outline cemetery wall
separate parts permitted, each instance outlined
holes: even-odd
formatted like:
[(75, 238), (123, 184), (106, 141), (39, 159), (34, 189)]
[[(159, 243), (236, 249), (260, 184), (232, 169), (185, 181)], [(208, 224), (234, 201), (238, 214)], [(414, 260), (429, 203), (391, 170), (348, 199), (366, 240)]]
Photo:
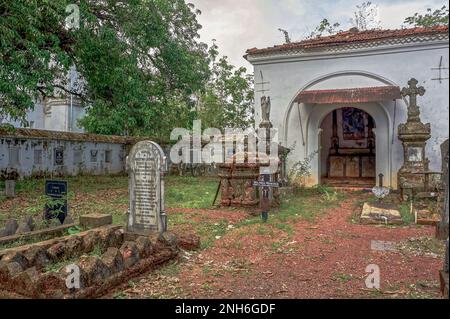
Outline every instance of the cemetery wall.
[[(74, 176), (83, 174), (90, 175), (100, 175), (119, 174), (125, 172), (125, 160), (131, 146), (143, 138), (111, 136), (81, 133), (64, 132), (29, 129), (12, 129), (0, 128), (0, 176), (5, 175), (12, 171), (18, 172), (19, 177), (44, 176)], [(170, 148), (164, 147), (165, 150)]]

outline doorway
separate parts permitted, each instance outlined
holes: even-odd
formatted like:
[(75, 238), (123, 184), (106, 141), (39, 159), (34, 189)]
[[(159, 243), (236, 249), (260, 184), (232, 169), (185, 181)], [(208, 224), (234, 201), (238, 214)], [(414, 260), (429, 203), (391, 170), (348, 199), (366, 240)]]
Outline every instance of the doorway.
[(362, 187), (360, 188), (372, 187), (376, 185), (376, 138), (374, 132), (376, 126), (373, 117), (363, 110), (353, 107), (341, 107), (334, 110), (325, 116), (320, 126), (322, 133), (320, 139), (321, 146), (320, 159), (321, 184), (336, 187)]

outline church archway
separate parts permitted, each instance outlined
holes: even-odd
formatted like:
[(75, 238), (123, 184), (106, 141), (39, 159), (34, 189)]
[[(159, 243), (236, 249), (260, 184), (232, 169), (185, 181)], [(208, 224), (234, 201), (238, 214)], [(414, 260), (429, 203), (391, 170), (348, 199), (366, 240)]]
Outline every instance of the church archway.
[[(396, 187), (395, 175), (392, 171), (392, 155), (394, 127), (397, 123), (392, 123), (395, 116), (395, 107), (400, 108), (406, 107), (404, 103), (399, 97), (400, 89), (395, 83), (378, 75), (361, 71), (353, 71), (349, 70), (323, 75), (311, 81), (300, 89), (292, 99), (285, 113), (283, 124), (280, 131), (281, 139), (286, 147), (291, 148), (291, 152), (287, 162), (288, 169), (298, 161), (306, 158), (314, 152), (320, 152), (320, 141), (322, 132), (321, 125), (325, 117), (333, 111), (345, 107), (356, 108), (364, 111), (370, 115), (376, 124), (373, 133), (375, 137), (376, 160), (376, 176), (383, 174), (383, 186)], [(352, 101), (351, 96), (339, 104), (330, 101), (311, 103), (299, 101), (299, 96), (305, 92), (319, 92), (325, 99), (328, 93), (331, 100), (340, 94), (339, 90), (351, 91), (356, 89), (361, 91), (364, 97), (370, 96), (372, 89), (380, 90), (381, 95), (375, 95), (366, 102)], [(307, 186), (313, 186), (319, 184), (322, 176), (320, 158), (315, 158), (311, 164), (311, 174), (307, 181)], [(388, 97), (391, 90), (397, 90), (397, 96)]]
[[(383, 173), (383, 184), (386, 186), (391, 186), (391, 145), (390, 141), (392, 137), (389, 118), (382, 107), (377, 103), (361, 103), (357, 104), (336, 105), (334, 104), (326, 105), (316, 105), (313, 109), (308, 119), (307, 130), (307, 141), (305, 151), (306, 155), (318, 150), (318, 158), (311, 163), (311, 176), (310, 185), (320, 184), (322, 175), (321, 168), (321, 159), (323, 150), (321, 144), (323, 130), (321, 126), (327, 115), (343, 108), (352, 108), (364, 111), (373, 119), (374, 125), (372, 131), (374, 136), (376, 153), (375, 156), (375, 177)], [(378, 179), (375, 180), (378, 184)]]

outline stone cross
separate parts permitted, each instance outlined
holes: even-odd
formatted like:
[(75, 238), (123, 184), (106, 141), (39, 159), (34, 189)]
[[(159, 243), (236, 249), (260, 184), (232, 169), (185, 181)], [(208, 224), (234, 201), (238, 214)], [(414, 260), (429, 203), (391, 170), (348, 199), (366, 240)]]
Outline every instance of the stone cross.
[(167, 170), (167, 162), (163, 151), (159, 145), (150, 141), (143, 141), (135, 144), (127, 158), (127, 169), (129, 172), (129, 191), (130, 201), (127, 231), (133, 233), (141, 235), (146, 235), (156, 232), (164, 232), (166, 229), (166, 223), (164, 201), (164, 175)]
[(401, 93), (403, 97), (409, 96), (408, 119), (409, 120), (419, 120), (420, 112), (419, 108), (417, 104), (417, 95), (422, 96), (427, 92), (423, 86), (417, 87), (418, 82), (419, 83), (416, 79), (413, 78), (409, 81), (408, 82), (409, 88), (403, 88)]

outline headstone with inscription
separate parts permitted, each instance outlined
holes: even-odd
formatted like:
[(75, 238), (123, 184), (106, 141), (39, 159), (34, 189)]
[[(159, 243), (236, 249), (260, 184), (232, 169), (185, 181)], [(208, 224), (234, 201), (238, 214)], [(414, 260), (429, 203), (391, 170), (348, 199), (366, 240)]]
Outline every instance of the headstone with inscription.
[(158, 144), (150, 141), (143, 141), (135, 144), (127, 158), (127, 169), (129, 173), (129, 191), (130, 201), (127, 231), (133, 233), (141, 235), (146, 235), (157, 232), (164, 232), (167, 227), (164, 202), (164, 175), (167, 171), (167, 161), (162, 149)]

